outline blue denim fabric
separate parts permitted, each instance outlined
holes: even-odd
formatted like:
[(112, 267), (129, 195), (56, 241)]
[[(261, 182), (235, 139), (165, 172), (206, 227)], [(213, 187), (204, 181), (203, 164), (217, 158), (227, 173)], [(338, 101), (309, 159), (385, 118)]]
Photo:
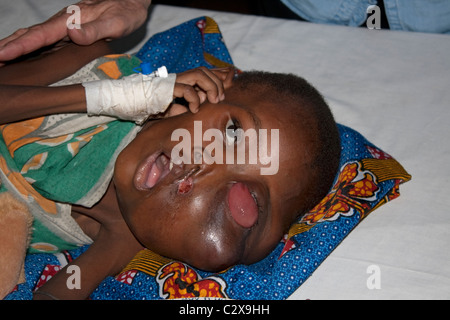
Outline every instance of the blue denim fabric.
[(384, 0), (386, 14), (391, 29), (395, 30), (399, 30), (450, 34), (450, 0)]
[[(389, 24), (391, 30), (399, 30), (438, 33), (446, 33), (450, 34), (450, 0), (384, 0), (386, 14)], [(312, 22), (353, 26), (359, 26), (364, 23), (367, 15), (366, 11), (369, 5), (377, 4), (377, 0), (281, 0), (289, 9), (304, 19)]]

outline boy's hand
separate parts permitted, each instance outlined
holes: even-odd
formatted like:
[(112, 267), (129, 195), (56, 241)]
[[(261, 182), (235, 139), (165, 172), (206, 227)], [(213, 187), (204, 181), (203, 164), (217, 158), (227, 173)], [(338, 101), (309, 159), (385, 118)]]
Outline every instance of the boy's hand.
[[(198, 112), (200, 105), (207, 100), (212, 103), (217, 103), (223, 100), (225, 97), (224, 90), (230, 87), (234, 74), (234, 68), (225, 68), (209, 69), (205, 67), (200, 67), (198, 68), (186, 71), (177, 75), (173, 94), (175, 98), (184, 98), (188, 104), (189, 110), (194, 113)], [(184, 105), (173, 103), (166, 112), (166, 116), (174, 116), (188, 111)]]
[(224, 90), (231, 85), (234, 73), (233, 68), (215, 69), (210, 70), (202, 67), (177, 74), (170, 73), (165, 77), (157, 77), (135, 74), (116, 80), (109, 79), (82, 83), (85, 89), (87, 115), (104, 115), (116, 117), (120, 119), (133, 121), (140, 125), (144, 123), (149, 117), (172, 116), (187, 112), (186, 107), (172, 102), (173, 98), (184, 98), (188, 104), (189, 110), (194, 113), (198, 111), (199, 105), (207, 100), (213, 103), (217, 103), (224, 99)]

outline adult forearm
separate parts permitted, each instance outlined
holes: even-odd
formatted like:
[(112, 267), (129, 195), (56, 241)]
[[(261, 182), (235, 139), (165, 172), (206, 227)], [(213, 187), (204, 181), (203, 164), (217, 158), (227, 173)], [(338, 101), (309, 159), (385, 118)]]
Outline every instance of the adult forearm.
[(0, 85), (0, 124), (4, 124), (57, 113), (71, 113), (86, 112), (86, 101), (84, 88), (81, 84), (67, 86), (53, 87), (18, 86), (12, 85)]

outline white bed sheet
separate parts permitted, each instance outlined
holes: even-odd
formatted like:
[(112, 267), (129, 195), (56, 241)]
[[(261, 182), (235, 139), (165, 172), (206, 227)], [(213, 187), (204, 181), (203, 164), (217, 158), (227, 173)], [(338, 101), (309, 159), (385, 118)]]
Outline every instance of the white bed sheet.
[[(357, 227), (319, 267), (311, 277), (289, 298), (294, 299), (450, 299), (450, 215), (448, 211), (450, 201), (450, 36), (444, 35), (399, 32), (323, 25), (253, 16), (165, 6), (153, 6), (148, 23), (135, 35), (123, 41), (121, 45), (128, 52), (134, 52), (152, 35), (195, 17), (209, 15), (217, 21), (236, 65), (244, 70), (253, 69), (296, 73), (306, 78), (322, 92), (328, 101), (338, 121), (359, 131), (371, 141), (395, 157), (413, 176), (412, 181), (401, 186), (401, 197), (373, 212)], [(71, 4), (72, 0), (16, 0), (1, 2), (0, 7), (0, 39), (8, 35), (17, 28), (41, 22), (64, 6)], [(370, 276), (368, 268), (374, 265), (380, 269), (380, 289), (368, 289), (367, 282)]]

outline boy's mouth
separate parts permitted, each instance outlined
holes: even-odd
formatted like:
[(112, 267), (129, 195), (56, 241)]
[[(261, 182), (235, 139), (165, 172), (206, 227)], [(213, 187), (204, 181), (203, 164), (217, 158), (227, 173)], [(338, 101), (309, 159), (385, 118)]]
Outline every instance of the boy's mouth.
[[(170, 157), (163, 152), (159, 151), (152, 154), (142, 161), (137, 170), (134, 177), (134, 186), (141, 191), (147, 191), (153, 188), (167, 176), (171, 174), (173, 181), (169, 183), (176, 186), (178, 195), (188, 194), (192, 189), (194, 185), (194, 181), (193, 177), (199, 172), (200, 168), (199, 166), (192, 167), (188, 170), (183, 164), (177, 165), (172, 162)], [(259, 217), (259, 211), (257, 202), (252, 192), (246, 184), (241, 182), (235, 182), (227, 192), (226, 201), (229, 212), (233, 220), (244, 229), (250, 229), (255, 225)]]
[(193, 181), (191, 176), (197, 172), (199, 168), (194, 168), (187, 172), (183, 171), (185, 170), (183, 165), (174, 165), (169, 156), (162, 152), (159, 151), (154, 153), (144, 160), (138, 168), (135, 174), (134, 180), (134, 184), (137, 189), (141, 191), (149, 190), (156, 186), (161, 181), (172, 172), (175, 178), (174, 182), (178, 187), (178, 194), (186, 194), (193, 188)]
[(172, 168), (170, 158), (161, 152), (156, 152), (148, 157), (141, 165), (138, 169), (135, 175), (134, 180), (135, 187), (139, 190), (147, 190), (152, 188), (160, 181), (170, 173)]

